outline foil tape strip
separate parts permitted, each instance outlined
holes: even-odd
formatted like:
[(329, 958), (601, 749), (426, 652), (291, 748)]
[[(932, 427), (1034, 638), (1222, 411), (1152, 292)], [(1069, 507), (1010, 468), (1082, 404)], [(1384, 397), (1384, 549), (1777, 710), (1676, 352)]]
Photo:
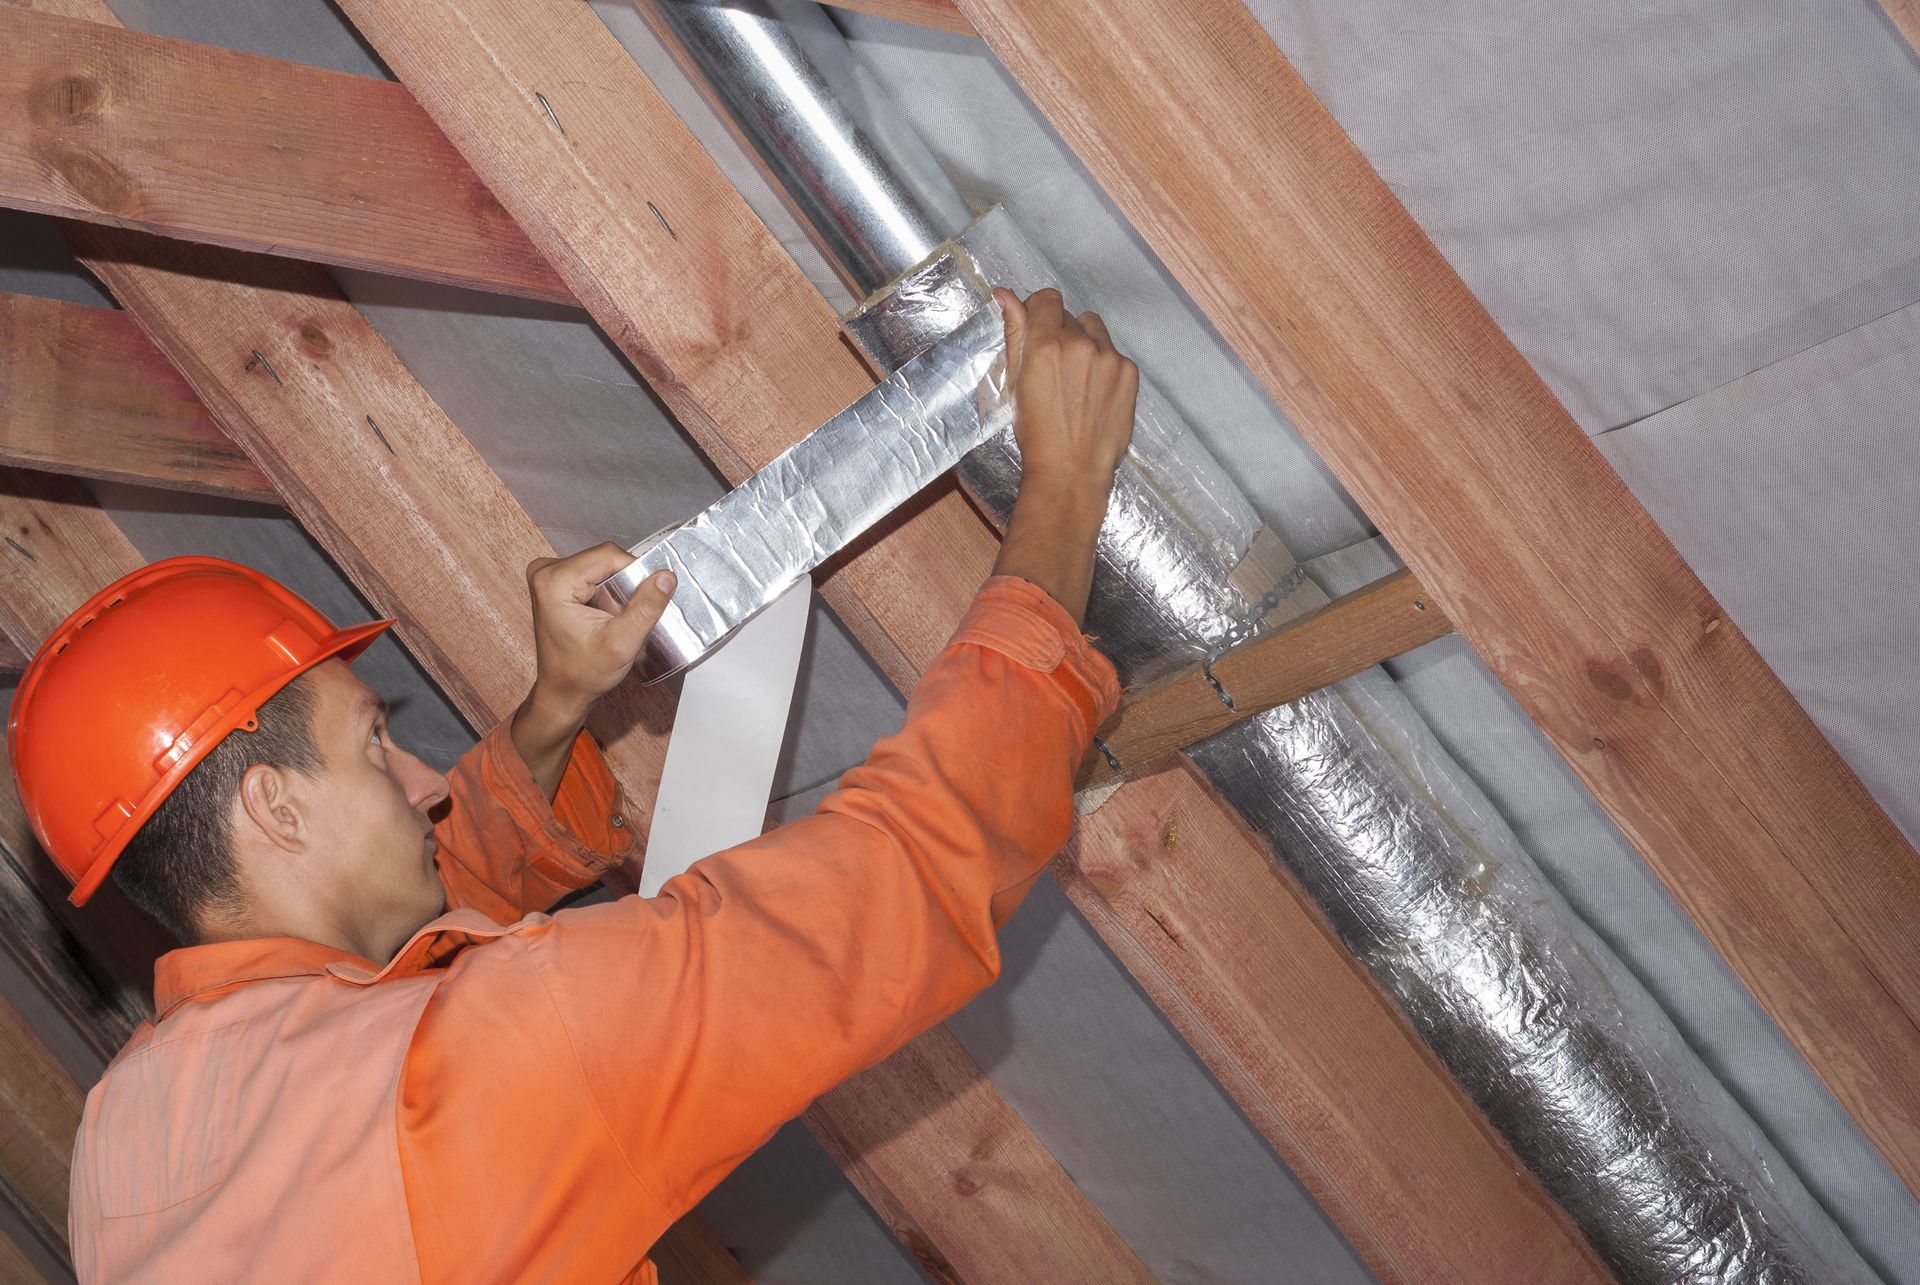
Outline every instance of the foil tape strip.
[[(1294, 877), (1621, 1279), (1641, 1285), (1873, 1281), (1873, 1273), (1648, 994), (1568, 906), (1382, 670), (1232, 727), (1191, 749), (1188, 756)], [(1259, 523), (1239, 491), (1150, 380), (1143, 380), (1139, 421), (1100, 539), (1088, 626), (1130, 685), (1143, 684), (1328, 600), (1285, 555), (1267, 564), (1277, 582), (1243, 593), (1234, 572), (1259, 535)], [(1057, 279), (1009, 219), (996, 209), (959, 236), (946, 256), (914, 272), (851, 318), (847, 328), (883, 367), (923, 351), (977, 307), (989, 281), (1026, 292)], [(1018, 450), (1009, 434), (970, 453), (957, 473), (985, 510), (1004, 522), (1018, 487)]]
[(656, 572), (670, 569), (678, 580), (672, 599), (634, 668), (642, 682), (656, 682), (696, 662), (796, 582), (953, 466), (964, 453), (1011, 427), (1012, 405), (1004, 385), (1004, 327), (995, 309), (985, 308), (711, 506), (655, 543), (651, 539), (631, 548), (636, 561), (600, 586), (595, 603), (616, 611)]

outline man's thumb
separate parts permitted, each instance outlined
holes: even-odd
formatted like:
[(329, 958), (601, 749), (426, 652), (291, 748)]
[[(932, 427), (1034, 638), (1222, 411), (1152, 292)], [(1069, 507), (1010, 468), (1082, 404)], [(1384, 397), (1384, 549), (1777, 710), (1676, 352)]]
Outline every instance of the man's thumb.
[(1005, 345), (1009, 389), (1017, 383), (1022, 358), (1027, 322), (1027, 310), (1023, 301), (1012, 291), (1004, 287), (994, 287), (993, 296), (1001, 311), (1005, 328)]

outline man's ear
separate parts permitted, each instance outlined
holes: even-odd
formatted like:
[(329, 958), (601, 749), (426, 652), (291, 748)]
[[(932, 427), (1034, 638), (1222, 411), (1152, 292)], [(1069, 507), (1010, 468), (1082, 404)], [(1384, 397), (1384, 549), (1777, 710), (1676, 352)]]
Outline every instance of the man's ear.
[(312, 836), (312, 819), (309, 814), (313, 801), (307, 780), (300, 774), (284, 767), (256, 764), (247, 770), (240, 785), (239, 800), (242, 816), (236, 820), (252, 829), (275, 846), (290, 852), (302, 851), (310, 844)]

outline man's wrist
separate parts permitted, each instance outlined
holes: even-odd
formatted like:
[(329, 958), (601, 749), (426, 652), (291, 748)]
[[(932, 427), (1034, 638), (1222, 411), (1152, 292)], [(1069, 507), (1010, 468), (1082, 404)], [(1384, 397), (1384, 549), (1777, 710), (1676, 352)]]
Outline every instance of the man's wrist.
[(542, 688), (538, 682), (512, 717), (509, 733), (515, 747), (537, 783), (550, 798), (556, 791), (574, 742), (584, 725), (592, 702), (572, 699)]

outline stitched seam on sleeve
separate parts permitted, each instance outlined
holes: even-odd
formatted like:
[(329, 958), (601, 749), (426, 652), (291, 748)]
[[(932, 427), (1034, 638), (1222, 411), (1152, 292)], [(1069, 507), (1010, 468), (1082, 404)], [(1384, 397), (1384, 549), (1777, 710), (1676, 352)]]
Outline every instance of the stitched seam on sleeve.
[(581, 1082), (584, 1093), (614, 1150), (638, 1186), (655, 1201), (660, 1217), (667, 1218), (671, 1206), (637, 1169), (626, 1147), (609, 1122), (579, 1053), (573, 1034), (551, 989), (546, 975), (547, 967), (540, 955), (539, 942), (530, 938), (528, 942), (528, 958), (548, 1000)]

